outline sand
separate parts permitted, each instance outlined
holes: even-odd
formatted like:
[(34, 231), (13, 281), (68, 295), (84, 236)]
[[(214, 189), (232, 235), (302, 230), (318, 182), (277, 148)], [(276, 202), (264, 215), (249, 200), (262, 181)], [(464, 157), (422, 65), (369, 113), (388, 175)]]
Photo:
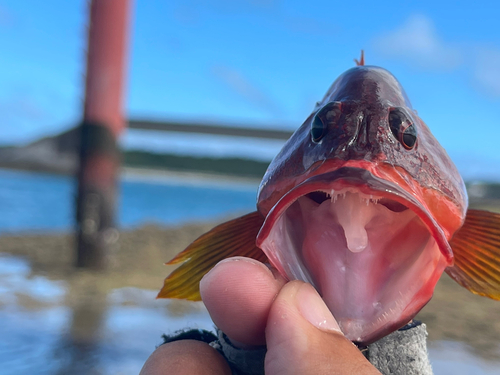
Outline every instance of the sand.
[[(70, 305), (81, 304), (86, 301), (97, 302), (111, 290), (127, 286), (157, 290), (161, 288), (163, 280), (173, 268), (162, 265), (198, 236), (212, 227), (216, 223), (205, 223), (166, 228), (154, 225), (147, 225), (134, 230), (122, 232), (115, 251), (109, 257), (109, 269), (104, 272), (94, 272), (74, 268), (74, 240), (71, 235), (63, 234), (0, 236), (0, 252), (23, 257), (30, 262), (33, 275), (43, 275), (53, 280), (64, 280), (69, 284), (69, 291), (66, 303)], [(430, 345), (441, 340), (449, 340), (463, 343), (477, 356), (496, 361), (500, 360), (500, 302), (473, 295), (450, 279), (447, 275), (443, 275), (437, 286), (433, 299), (416, 317), (428, 325)], [(180, 302), (176, 305), (180, 314), (190, 309), (188, 303)], [(32, 308), (37, 308), (31, 304), (40, 303), (26, 300), (21, 302)]]

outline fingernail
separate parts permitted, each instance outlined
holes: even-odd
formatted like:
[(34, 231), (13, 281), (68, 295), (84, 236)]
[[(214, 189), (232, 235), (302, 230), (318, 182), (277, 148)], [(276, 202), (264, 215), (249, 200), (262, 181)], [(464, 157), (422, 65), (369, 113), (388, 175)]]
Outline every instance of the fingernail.
[(325, 331), (333, 331), (342, 333), (337, 322), (324, 302), (315, 289), (309, 284), (303, 284), (298, 291), (296, 296), (299, 310), (303, 317), (313, 325), (318, 328)]

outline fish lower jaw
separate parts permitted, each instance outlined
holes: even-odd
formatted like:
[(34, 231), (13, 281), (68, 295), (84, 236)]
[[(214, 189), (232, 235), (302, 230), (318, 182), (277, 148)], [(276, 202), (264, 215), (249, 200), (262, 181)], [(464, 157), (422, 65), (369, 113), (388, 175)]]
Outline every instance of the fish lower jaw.
[(431, 297), (435, 285), (446, 265), (438, 245), (427, 228), (413, 211), (401, 204), (382, 196), (364, 194), (352, 188), (342, 190), (313, 192), (300, 197), (279, 216), (261, 246), (273, 265), (288, 279), (298, 279), (312, 284), (319, 292), (337, 320), (346, 337), (357, 342), (369, 342), (407, 323), (425, 304)]
[[(415, 306), (417, 312), (428, 302), (432, 293), (423, 293), (420, 297), (417, 293), (419, 289), (429, 287), (422, 285), (425, 283), (416, 283), (409, 286), (405, 293), (399, 291), (397, 297), (391, 301), (368, 300), (364, 306), (358, 306), (343, 310), (357, 311), (347, 316), (342, 316), (338, 309), (332, 308), (333, 312), (341, 330), (348, 339), (357, 343), (367, 344), (405, 325), (412, 319), (415, 314), (409, 314), (407, 310), (412, 310), (411, 306)], [(331, 305), (332, 301), (324, 297), (327, 305)], [(360, 309), (364, 309), (363, 314), (360, 314)], [(366, 310), (366, 306), (374, 308)]]

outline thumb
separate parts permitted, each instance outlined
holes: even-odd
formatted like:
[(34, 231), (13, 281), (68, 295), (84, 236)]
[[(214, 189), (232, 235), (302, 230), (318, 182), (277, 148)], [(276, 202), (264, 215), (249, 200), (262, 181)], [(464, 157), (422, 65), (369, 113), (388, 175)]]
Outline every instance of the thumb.
[(380, 374), (350, 341), (344, 337), (335, 319), (317, 292), (311, 285), (298, 281), (293, 281), (283, 287), (272, 305), (268, 318), (266, 329), (267, 352), (265, 360), (265, 375), (316, 374)]

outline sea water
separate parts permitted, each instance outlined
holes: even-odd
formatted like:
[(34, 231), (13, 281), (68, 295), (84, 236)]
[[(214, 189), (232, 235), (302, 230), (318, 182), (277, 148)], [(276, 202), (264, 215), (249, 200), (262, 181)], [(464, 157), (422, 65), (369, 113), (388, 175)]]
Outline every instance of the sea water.
[[(169, 225), (180, 225), (188, 222), (214, 220), (249, 212), (255, 210), (256, 194), (258, 183), (253, 181), (237, 181), (189, 177), (174, 175), (165, 177), (126, 174), (119, 182), (118, 225), (123, 228), (131, 228), (146, 223), (155, 223)], [(76, 182), (74, 178), (66, 176), (0, 169), (0, 233), (31, 232), (58, 232), (71, 230), (74, 221), (74, 212), (76, 193)]]

